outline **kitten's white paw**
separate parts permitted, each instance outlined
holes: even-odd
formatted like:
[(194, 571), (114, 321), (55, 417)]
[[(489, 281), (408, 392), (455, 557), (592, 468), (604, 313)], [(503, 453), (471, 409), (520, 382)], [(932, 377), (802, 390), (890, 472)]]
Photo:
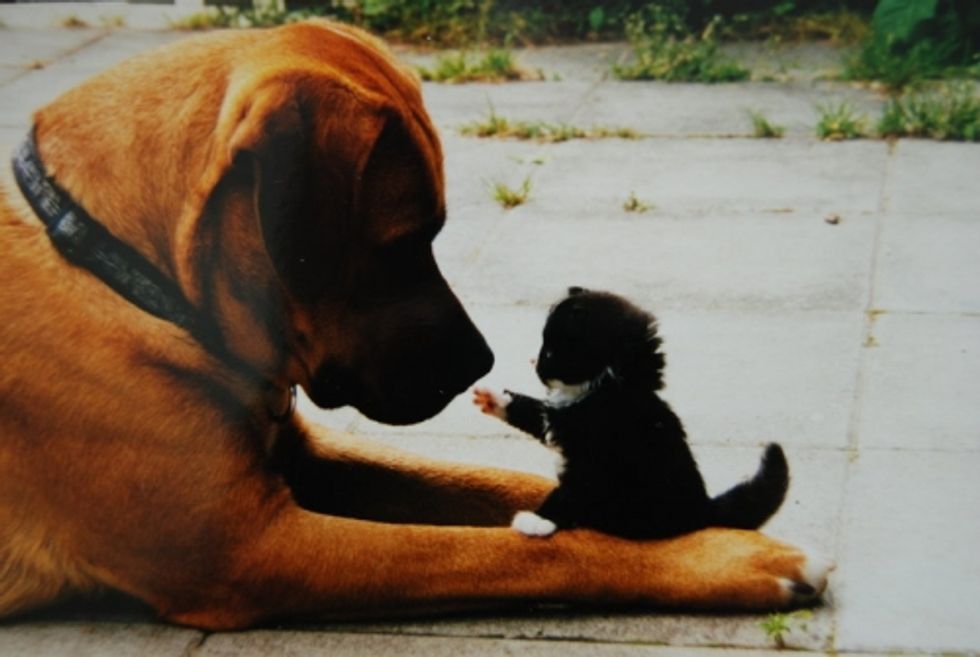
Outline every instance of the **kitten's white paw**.
[(519, 511), (514, 517), (510, 526), (517, 531), (527, 536), (534, 537), (547, 537), (554, 533), (558, 526), (553, 522), (530, 511)]

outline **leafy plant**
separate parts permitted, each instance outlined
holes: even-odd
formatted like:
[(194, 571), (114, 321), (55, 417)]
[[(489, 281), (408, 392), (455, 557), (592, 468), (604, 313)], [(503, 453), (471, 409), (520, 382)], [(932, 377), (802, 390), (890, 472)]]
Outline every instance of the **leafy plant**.
[(787, 646), (786, 642), (785, 635), (793, 631), (793, 621), (799, 621), (800, 629), (805, 631), (807, 627), (805, 621), (812, 618), (812, 613), (808, 610), (799, 610), (789, 613), (771, 613), (765, 620), (760, 623), (760, 626), (768, 637), (773, 641), (777, 648), (783, 649)]
[(623, 209), (627, 212), (640, 213), (646, 212), (652, 209), (652, 205), (639, 199), (634, 192), (631, 191), (629, 196), (623, 205)]
[(341, 17), (393, 39), (444, 45), (460, 45), (485, 42), (487, 38), (494, 0), (357, 0), (350, 2), (343, 0), (334, 0), (331, 5), (340, 12)]
[(90, 26), (87, 22), (76, 15), (72, 14), (67, 16), (60, 21), (60, 26), (63, 28), (73, 29), (86, 28)]
[(461, 135), (474, 137), (526, 140), (554, 143), (577, 139), (602, 139), (606, 138), (639, 139), (645, 135), (629, 127), (611, 127), (597, 126), (587, 129), (563, 123), (512, 121), (497, 114), (491, 106), (487, 119), (463, 125), (459, 129)]
[(869, 21), (867, 16), (855, 10), (837, 7), (799, 12), (795, 7), (789, 11), (780, 11), (781, 6), (785, 7), (787, 3), (781, 3), (767, 11), (736, 14), (726, 21), (721, 32), (724, 39), (766, 40), (772, 43), (825, 41), (834, 44), (854, 44), (865, 38), (869, 30)]
[(748, 114), (753, 126), (753, 136), (757, 138), (780, 138), (784, 136), (785, 130), (783, 126), (777, 125), (770, 122), (761, 111), (755, 110), (749, 110)]
[(495, 182), (493, 186), (493, 196), (495, 201), (507, 210), (514, 208), (526, 202), (530, 194), (531, 188), (531, 181), (530, 176), (526, 176), (518, 189), (513, 189), (506, 184), (501, 182)]
[(933, 92), (920, 92), (890, 100), (883, 113), (877, 127), (879, 134), (884, 137), (921, 137), (943, 140), (980, 141), (980, 96), (973, 85), (963, 82), (950, 85), (945, 85)]
[(495, 82), (520, 80), (541, 79), (540, 73), (532, 73), (518, 66), (511, 51), (507, 49), (490, 49), (481, 56), (475, 59), (466, 51), (438, 56), (434, 69), (419, 68), (419, 72), (423, 80), (450, 83), (481, 82)]
[(626, 26), (626, 34), (632, 48), (632, 61), (626, 64), (614, 64), (612, 71), (617, 78), (625, 80), (651, 80), (703, 82), (712, 83), (744, 80), (749, 77), (749, 71), (737, 63), (721, 54), (715, 36), (718, 20), (711, 21), (698, 36), (686, 33), (683, 24), (676, 14), (664, 11), (657, 11), (649, 19), (642, 14), (633, 14)]
[(862, 138), (867, 135), (867, 117), (859, 114), (848, 102), (843, 101), (836, 104), (829, 103), (816, 106), (821, 116), (816, 127), (817, 136), (825, 140), (836, 141)]
[(118, 15), (112, 15), (100, 17), (100, 26), (110, 29), (116, 29), (125, 27), (126, 24), (125, 17)]
[(980, 41), (980, 5), (970, 0), (880, 0), (873, 15), (870, 35), (856, 55), (847, 64), (844, 76), (853, 79), (871, 79), (880, 80), (892, 89), (900, 89), (920, 79), (942, 77), (952, 73), (961, 73), (978, 62), (977, 51)]
[(171, 28), (185, 30), (203, 30), (217, 28), (229, 28), (270, 27), (298, 21), (323, 13), (317, 10), (282, 10), (270, 5), (262, 7), (227, 7), (220, 5), (215, 5), (212, 10), (195, 13), (171, 22)]

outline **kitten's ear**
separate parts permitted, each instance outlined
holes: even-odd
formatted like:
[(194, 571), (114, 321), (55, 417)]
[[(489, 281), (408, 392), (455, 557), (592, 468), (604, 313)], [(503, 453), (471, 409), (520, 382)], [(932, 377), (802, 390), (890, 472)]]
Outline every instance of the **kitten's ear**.
[(568, 296), (575, 296), (583, 294), (587, 291), (585, 288), (577, 286), (573, 286), (568, 288)]

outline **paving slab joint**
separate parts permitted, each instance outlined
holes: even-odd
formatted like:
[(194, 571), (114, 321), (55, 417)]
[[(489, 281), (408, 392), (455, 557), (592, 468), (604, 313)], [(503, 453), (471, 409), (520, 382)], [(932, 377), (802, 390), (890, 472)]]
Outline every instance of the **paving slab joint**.
[(206, 642), (211, 636), (212, 632), (201, 631), (197, 637), (189, 642), (184, 651), (182, 652), (180, 657), (193, 657), (200, 652)]

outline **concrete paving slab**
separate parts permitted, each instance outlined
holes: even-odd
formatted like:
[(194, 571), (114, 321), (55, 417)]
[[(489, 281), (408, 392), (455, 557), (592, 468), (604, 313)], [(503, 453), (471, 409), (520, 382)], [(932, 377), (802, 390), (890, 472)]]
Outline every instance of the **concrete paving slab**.
[(820, 115), (818, 105), (848, 102), (859, 113), (877, 117), (883, 103), (865, 91), (838, 84), (779, 84), (763, 82), (712, 85), (652, 82), (608, 81), (600, 85), (588, 97), (574, 118), (577, 125), (627, 125), (650, 135), (693, 136), (752, 136), (753, 128), (749, 111), (759, 112), (774, 124), (785, 128), (787, 137), (812, 137)]
[(918, 213), (928, 217), (942, 214), (975, 215), (980, 202), (980, 188), (977, 184), (977, 173), (980, 169), (980, 150), (972, 143), (944, 143), (909, 139), (899, 141), (895, 149), (887, 186), (888, 209), (897, 214)]
[[(52, 60), (43, 60), (44, 66), (28, 75), (19, 76), (0, 87), (0, 126), (29, 126), (32, 112), (53, 100), (59, 95), (100, 71), (142, 51), (173, 41), (183, 36), (179, 34), (152, 32), (140, 33), (127, 31), (115, 32), (84, 30), (87, 37), (72, 48), (54, 53)], [(37, 34), (48, 34), (45, 30)], [(39, 52), (48, 52), (42, 48)]]
[(280, 657), (333, 657), (337, 655), (348, 657), (405, 657), (411, 655), (423, 655), (427, 657), (478, 657), (508, 655), (534, 657), (552, 657), (556, 655), (571, 657), (638, 657), (645, 656), (670, 657), (714, 657), (722, 654), (728, 657), (774, 657), (780, 653), (764, 650), (720, 650), (688, 648), (672, 648), (660, 645), (626, 644), (604, 645), (591, 642), (542, 640), (518, 640), (477, 637), (458, 638), (415, 636), (396, 636), (350, 632), (259, 631), (236, 634), (217, 634), (209, 637), (193, 657), (254, 657), (272, 655)]
[(27, 134), (26, 129), (20, 126), (12, 127), (5, 127), (0, 124), (0, 158), (3, 158), (4, 162), (3, 166), (6, 166), (6, 161), (12, 154), (14, 149)]
[[(814, 215), (758, 214), (672, 217), (655, 214), (638, 218), (574, 219), (539, 214), (533, 203), (502, 216), (499, 227), (479, 253), (474, 273), (456, 283), (462, 293), (475, 302), (498, 305), (510, 303), (550, 305), (569, 284), (612, 290), (634, 298), (655, 300), (658, 309), (794, 310), (861, 311), (866, 302), (869, 274), (868, 259), (874, 233), (873, 219), (859, 218), (831, 227)], [(560, 197), (562, 192), (555, 186), (552, 193)]]
[(980, 563), (976, 558), (976, 546), (980, 540), (980, 524), (976, 522), (980, 498), (980, 480), (975, 476), (980, 465), (980, 453), (908, 451), (883, 451), (864, 449), (856, 461), (847, 494), (842, 553), (834, 587), (838, 610), (837, 645), (840, 650), (974, 652), (980, 645), (980, 626), (976, 621), (976, 599), (980, 586)]
[[(445, 140), (452, 207), (486, 206), (488, 216), (557, 216), (563, 218), (623, 218), (644, 219), (663, 215), (747, 212), (811, 219), (818, 223), (829, 213), (841, 215), (842, 224), (879, 210), (888, 146), (877, 142), (834, 144), (797, 140), (766, 141), (762, 140), (666, 139), (581, 141), (550, 144), (450, 137)], [(493, 202), (490, 187), (499, 180), (516, 189), (530, 175), (532, 187), (527, 204), (506, 212)], [(632, 193), (652, 207), (652, 211), (640, 215), (626, 213), (622, 206)]]
[(661, 314), (660, 322), (667, 359), (665, 395), (685, 423), (691, 440), (701, 445), (757, 445), (764, 442), (779, 442), (787, 446), (833, 448), (846, 447), (858, 373), (857, 365), (863, 334), (863, 317), (858, 313), (796, 312), (765, 313), (716, 311), (694, 312), (673, 311)]
[(879, 142), (820, 143), (812, 140), (698, 139), (650, 139), (637, 141), (607, 140), (592, 142), (577, 141), (554, 146), (553, 160), (536, 175), (537, 199), (552, 201), (539, 206), (568, 216), (573, 207), (580, 216), (604, 216), (620, 210), (630, 190), (668, 214), (683, 212), (718, 213), (743, 212), (798, 213), (815, 214), (820, 218), (833, 211), (847, 219), (879, 210), (887, 146)]
[(562, 154), (555, 145), (550, 146), (533, 142), (459, 137), (455, 131), (449, 132), (443, 131), (447, 193), (447, 206), (451, 229), (456, 222), (471, 219), (490, 219), (510, 214), (494, 201), (494, 184), (502, 183), (513, 189), (519, 189), (524, 178), (530, 178), (532, 187), (530, 197), (533, 203), (538, 196), (537, 179), (540, 173)]
[(90, 2), (46, 1), (38, 3), (5, 3), (0, 6), (0, 21), (10, 29), (50, 30), (64, 27), (67, 22), (75, 23), (79, 21), (89, 26), (146, 30), (163, 30), (171, 28), (177, 20), (202, 12), (204, 3), (191, 2), (159, 4), (155, 2), (136, 3), (97, 0)]
[(45, 30), (33, 29), (15, 29), (9, 28), (0, 28), (0, 65), (11, 66), (24, 70), (34, 70), (39, 65), (46, 65), (98, 40), (107, 35), (104, 29)]
[[(887, 214), (881, 222), (880, 250), (877, 260), (877, 279), (873, 304), (876, 308), (892, 311), (963, 313), (980, 312), (980, 260), (980, 222), (975, 211), (956, 214)], [(975, 207), (980, 205), (980, 194), (972, 201)]]
[(83, 73), (62, 62), (57, 62), (26, 76), (21, 76), (6, 84), (0, 90), (0, 127), (10, 127), (25, 130), (31, 125), (33, 112), (56, 98), (61, 94), (75, 86), (94, 71)]
[[(683, 647), (687, 649), (713, 647), (765, 649), (775, 647), (760, 625), (764, 615), (708, 615), (622, 612), (606, 614), (577, 613), (566, 611), (527, 611), (518, 616), (449, 619), (340, 626), (343, 630), (406, 636), (483, 637), (507, 641), (511, 640), (559, 642), (574, 641), (593, 645), (594, 654), (602, 655), (605, 649), (632, 644)], [(791, 646), (799, 649), (822, 650), (831, 648), (832, 626), (831, 616), (818, 610), (810, 619), (794, 625), (794, 631), (786, 636)]]
[(99, 40), (97, 48), (83, 47), (64, 58), (65, 63), (78, 72), (83, 79), (89, 74), (103, 70), (135, 55), (169, 43), (189, 37), (194, 33), (175, 31), (139, 32), (128, 30), (115, 30), (106, 32), (104, 38)]
[(578, 81), (597, 82), (610, 77), (610, 67), (629, 51), (629, 46), (625, 43), (603, 43), (581, 44), (572, 49), (565, 46), (546, 46), (521, 48), (518, 52), (519, 61), (531, 69), (542, 71), (546, 80), (554, 82), (567, 82)]
[(444, 131), (457, 131), (463, 124), (486, 121), (492, 111), (505, 119), (516, 121), (546, 121), (551, 124), (571, 122), (578, 108), (592, 89), (592, 83), (580, 81), (559, 83), (544, 81), (527, 81), (507, 84), (473, 83), (463, 85), (426, 83), (423, 90), (426, 105), (434, 122)]
[[(624, 43), (597, 43), (579, 45), (572, 49), (560, 46), (547, 46), (519, 48), (510, 49), (516, 66), (549, 82), (580, 82), (595, 83), (608, 76), (611, 66), (629, 47)], [(394, 51), (404, 61), (410, 65), (433, 69), (441, 57), (458, 55), (459, 51), (441, 51), (395, 46)], [(486, 51), (479, 49), (467, 51), (470, 57), (477, 60)]]
[(448, 221), (434, 242), (433, 249), (440, 269), (449, 283), (453, 285), (468, 275), (475, 264), (480, 251), (490, 235), (496, 229), (496, 222), (483, 218), (484, 209), (479, 202), (467, 206), (467, 200), (460, 200), (453, 193), (447, 200)]
[(17, 80), (49, 66), (72, 53), (96, 42), (105, 36), (105, 31), (92, 29), (51, 31), (35, 30), (15, 30), (0, 28), (0, 106), (6, 94), (4, 88)]
[(48, 623), (28, 623), (0, 626), (0, 657), (21, 657), (27, 655), (42, 655), (46, 657), (155, 657), (186, 657), (203, 640), (203, 633), (191, 630), (152, 624), (138, 624), (91, 622), (67, 623), (52, 622)]
[[(860, 446), (867, 448), (962, 450), (980, 453), (980, 415), (976, 412), (980, 405), (980, 317), (968, 316), (888, 314), (876, 317), (872, 331), (875, 346), (867, 349), (862, 408), (859, 432)], [(964, 500), (956, 500), (958, 508)]]
[(24, 69), (17, 67), (5, 65), (0, 65), (0, 88), (1, 86), (9, 83), (26, 72)]
[(846, 57), (853, 49), (824, 41), (813, 42), (793, 41), (778, 43), (773, 40), (765, 43), (755, 42), (744, 42), (724, 43), (721, 48), (722, 52), (735, 59), (752, 71), (752, 80), (775, 81), (786, 83), (818, 83), (838, 77)]

